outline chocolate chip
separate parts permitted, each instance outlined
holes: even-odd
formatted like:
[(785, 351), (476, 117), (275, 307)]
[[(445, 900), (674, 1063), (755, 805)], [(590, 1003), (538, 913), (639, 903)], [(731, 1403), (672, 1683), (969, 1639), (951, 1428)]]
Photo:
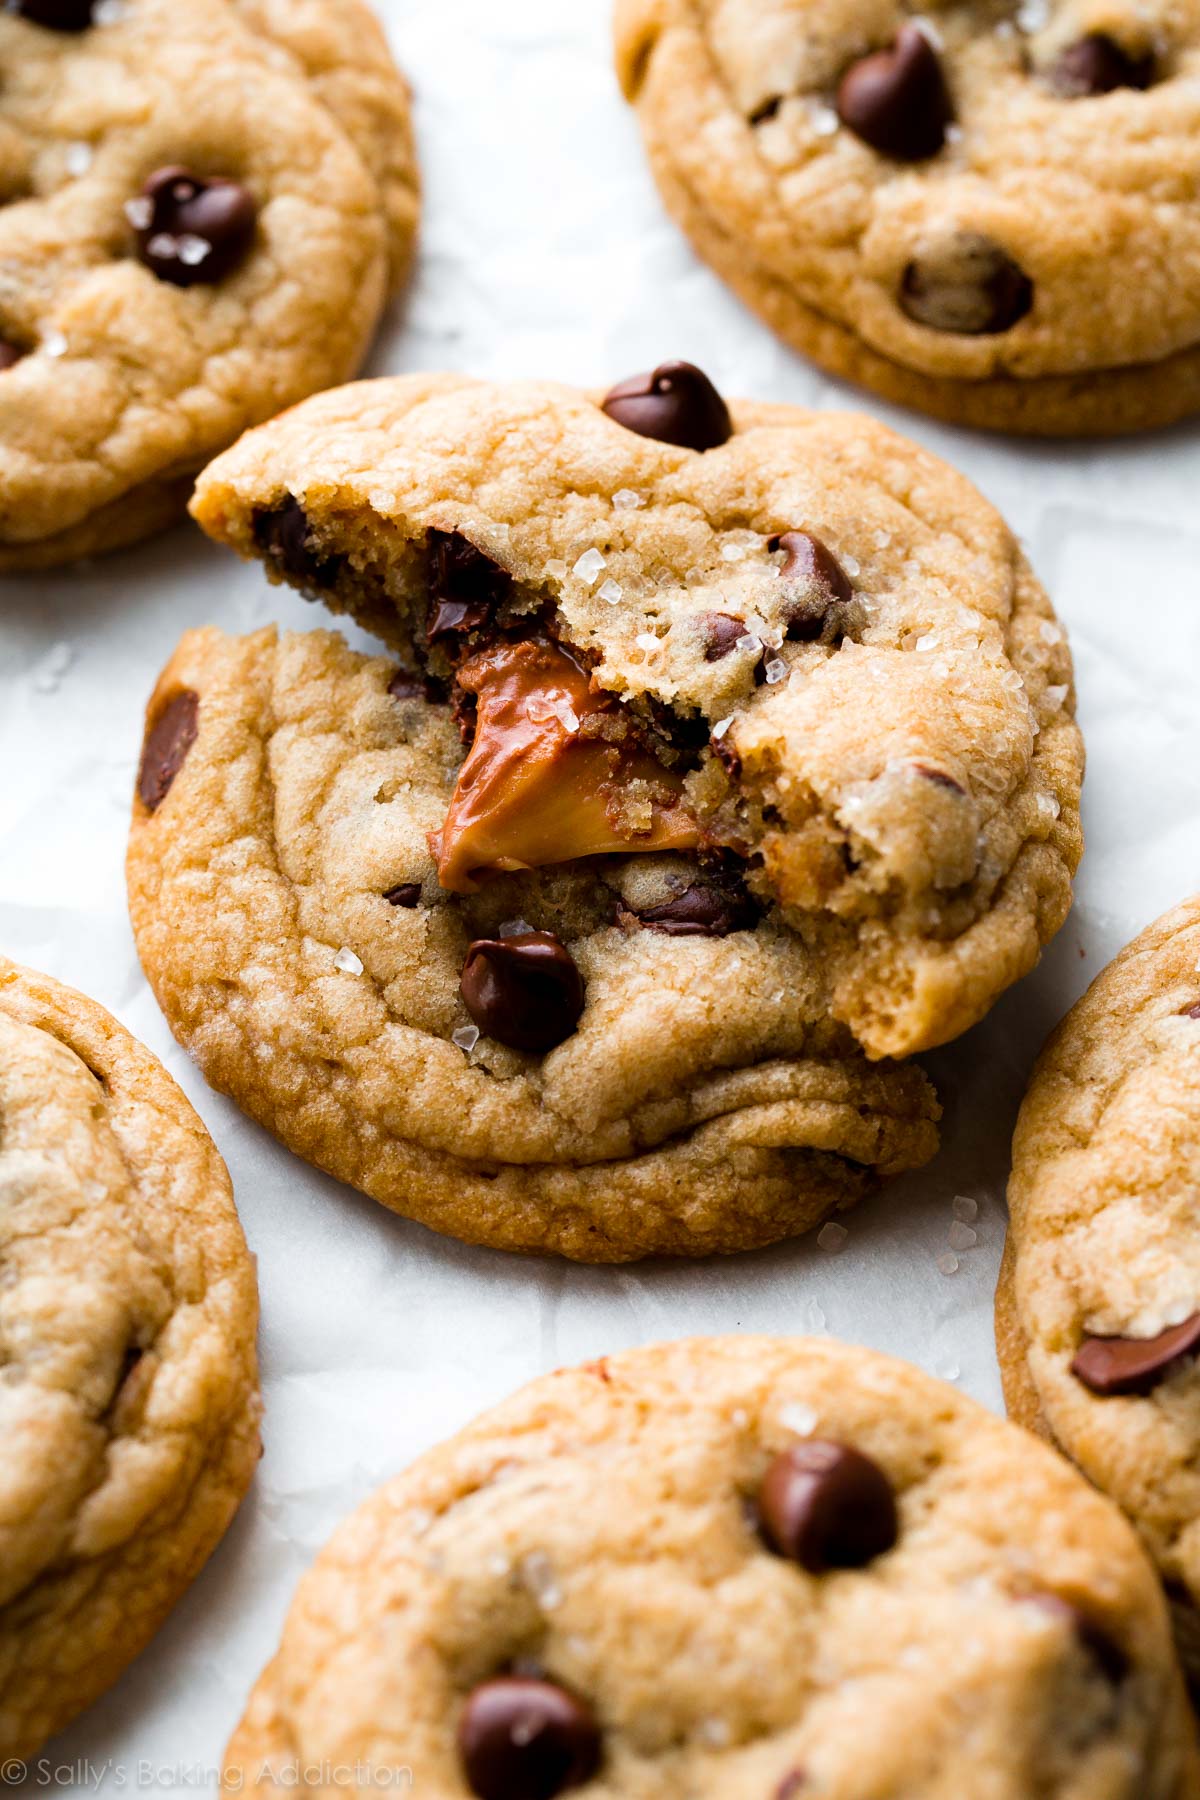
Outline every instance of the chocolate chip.
[(139, 212), (136, 233), (141, 261), (161, 280), (180, 287), (219, 283), (243, 261), (255, 240), (258, 210), (250, 193), (238, 183), (223, 178), (203, 179), (180, 165), (157, 170), (144, 184), (145, 224)]
[(917, 774), (935, 785), (963, 795), (966, 791), (958, 780), (946, 772), (930, 765), (917, 762), (911, 765)]
[(1100, 96), (1121, 88), (1146, 89), (1154, 79), (1155, 59), (1152, 53), (1134, 57), (1105, 33), (1095, 32), (1086, 35), (1065, 48), (1050, 69), (1048, 79), (1055, 93), (1068, 98)]
[(399, 669), (389, 681), (387, 691), (390, 696), (400, 701), (420, 699), (430, 704), (443, 704), (446, 697), (444, 686), (433, 678), (408, 669)]
[(710, 612), (700, 615), (699, 621), (703, 631), (705, 647), (705, 661), (711, 663), (723, 659), (733, 652), (741, 638), (747, 635), (748, 628), (744, 620), (733, 615), (720, 612)]
[(794, 641), (813, 641), (824, 634), (832, 608), (849, 606), (855, 597), (852, 583), (835, 556), (816, 535), (799, 529), (770, 538), (768, 549), (773, 552), (782, 550), (787, 554), (779, 575), (787, 590), (784, 612), (787, 623), (787, 636)]
[(774, 1460), (758, 1493), (762, 1527), (768, 1541), (779, 1554), (796, 1561), (809, 1572), (817, 1575), (835, 1568), (860, 1568), (891, 1549), (898, 1538), (898, 1519), (893, 1492), (886, 1476), (872, 1460), (846, 1444), (810, 1439), (794, 1445)]
[(1039, 1592), (1028, 1597), (1030, 1603), (1047, 1613), (1062, 1619), (1103, 1678), (1112, 1686), (1119, 1686), (1130, 1671), (1130, 1660), (1125, 1650), (1092, 1618), (1076, 1605), (1057, 1595)]
[(94, 0), (13, 0), (10, 9), (31, 22), (52, 30), (79, 34), (93, 25)]
[(1071, 1371), (1091, 1392), (1103, 1397), (1130, 1395), (1145, 1396), (1170, 1375), (1178, 1362), (1200, 1347), (1200, 1312), (1148, 1339), (1088, 1336), (1071, 1364)]
[(1195, 1003), (1182, 1009), (1182, 1016), (1195, 1020), (1200, 1020), (1200, 1002)]
[(758, 920), (759, 910), (749, 894), (739, 885), (731, 882), (724, 885), (694, 884), (668, 901), (645, 910), (628, 909), (644, 928), (675, 936), (724, 937), (735, 931), (751, 928)]
[(288, 581), (302, 588), (326, 591), (335, 586), (344, 566), (345, 558), (335, 555), (323, 555), (310, 546), (310, 525), (303, 506), (291, 495), (274, 509), (259, 509), (253, 514), (252, 531), (256, 545)]
[(601, 1763), (600, 1731), (591, 1710), (564, 1689), (548, 1681), (509, 1676), (483, 1683), (469, 1695), (458, 1729), (459, 1752), (471, 1791), (482, 1800), (546, 1800), (589, 1781)]
[(546, 1052), (574, 1033), (584, 1007), (585, 987), (572, 955), (553, 933), (533, 931), (505, 938), (476, 940), (469, 948), (462, 971), (460, 991), (469, 1013), (481, 1032), (510, 1047), (531, 1052)]
[(877, 51), (854, 63), (843, 76), (837, 92), (837, 112), (843, 124), (874, 149), (899, 161), (918, 161), (935, 156), (944, 144), (946, 126), (953, 120), (953, 109), (938, 53), (918, 25), (910, 21), (902, 26), (890, 48)]
[(15, 345), (0, 338), (0, 372), (12, 367), (23, 359), (25, 352)]
[(490, 622), (495, 609), (511, 591), (511, 576), (459, 533), (431, 530), (428, 538), (430, 595), (434, 603), (427, 629), (429, 643), (447, 636), (479, 630)]
[(899, 300), (902, 311), (916, 322), (937, 330), (960, 335), (991, 335), (1009, 330), (1032, 309), (1034, 291), (1032, 282), (1015, 261), (991, 240), (981, 234), (963, 231), (909, 262), (903, 272)]
[(421, 885), (417, 883), (407, 883), (395, 887), (384, 894), (383, 898), (395, 908), (414, 909), (419, 905), (422, 893)]
[(175, 694), (158, 713), (146, 735), (139, 772), (137, 790), (142, 803), (150, 813), (155, 812), (167, 796), (197, 737), (199, 696), (191, 689), (182, 689)]
[(603, 403), (603, 411), (617, 423), (640, 436), (701, 452), (723, 445), (731, 437), (733, 428), (726, 404), (707, 376), (692, 363), (676, 361), (659, 365), (654, 371), (628, 379), (614, 386)]

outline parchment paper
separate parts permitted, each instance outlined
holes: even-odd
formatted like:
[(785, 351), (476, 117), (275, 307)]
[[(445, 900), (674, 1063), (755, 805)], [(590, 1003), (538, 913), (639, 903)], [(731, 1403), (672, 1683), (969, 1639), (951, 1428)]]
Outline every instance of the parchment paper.
[[(414, 81), (427, 194), (420, 276), (378, 344), (373, 372), (450, 368), (497, 376), (544, 375), (599, 386), (675, 355), (698, 361), (725, 391), (828, 407), (865, 406), (965, 469), (1023, 535), (1072, 637), (1090, 759), (1085, 818), (1088, 844), (1074, 915), (1039, 969), (966, 1038), (928, 1061), (948, 1109), (940, 1160), (845, 1218), (850, 1234), (836, 1255), (809, 1241), (724, 1262), (592, 1271), (468, 1250), (402, 1222), (295, 1160), (208, 1089), (172, 1039), (139, 972), (127, 923), (122, 870), (128, 803), (146, 697), (182, 630), (208, 621), (237, 633), (271, 620), (306, 628), (326, 621), (184, 527), (139, 549), (80, 570), (0, 584), (0, 943), (9, 953), (95, 995), (160, 1055), (200, 1110), (228, 1162), (262, 1284), (266, 1452), (256, 1484), (225, 1542), (149, 1653), (29, 1771), (28, 1790), (213, 1791), (220, 1754), (253, 1679), (274, 1647), (294, 1584), (337, 1520), (385, 1476), (526, 1379), (561, 1362), (687, 1332), (824, 1330), (905, 1356), (998, 1407), (990, 1302), (1003, 1238), (1003, 1196), (1012, 1119), (1031, 1062), (1048, 1028), (1133, 932), (1200, 884), (1196, 797), (1200, 764), (1200, 429), (1114, 446), (1044, 446), (976, 437), (897, 412), (827, 380), (775, 341), (696, 261), (660, 206), (611, 70), (607, 0), (383, 0), (395, 51)], [(978, 1201), (977, 1241), (943, 1274), (957, 1195)]]

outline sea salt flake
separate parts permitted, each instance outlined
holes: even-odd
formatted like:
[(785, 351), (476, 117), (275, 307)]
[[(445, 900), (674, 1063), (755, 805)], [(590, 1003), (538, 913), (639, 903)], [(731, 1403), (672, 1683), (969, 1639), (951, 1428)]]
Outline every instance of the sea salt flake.
[(728, 716), (717, 723), (713, 728), (711, 735), (713, 740), (718, 742), (723, 739), (733, 724), (733, 716)]
[(1062, 642), (1064, 634), (1061, 628), (1050, 621), (1043, 621), (1039, 629), (1039, 634), (1042, 642), (1048, 646), (1054, 646)]
[(751, 633), (746, 633), (735, 641), (735, 649), (746, 652), (757, 651), (762, 647), (759, 638)]
[(789, 1403), (780, 1409), (778, 1417), (781, 1424), (784, 1428), (798, 1436), (810, 1436), (817, 1426), (819, 1416), (815, 1409), (800, 1403)]
[(58, 329), (50, 328), (43, 335), (41, 339), (41, 348), (46, 355), (55, 359), (63, 357), (68, 351), (68, 341), (65, 335)]
[(124, 0), (98, 0), (92, 11), (93, 24), (104, 26), (117, 24), (124, 18), (126, 10)]
[(566, 576), (568, 572), (567, 564), (562, 559), (551, 559), (544, 565), (544, 573), (545, 577), (556, 582), (561, 582)]
[(589, 586), (593, 585), (606, 566), (606, 560), (599, 550), (592, 548), (582, 554), (575, 563), (573, 570), (574, 575)]
[(830, 1221), (823, 1226), (817, 1235), (818, 1246), (827, 1253), (836, 1254), (842, 1249), (849, 1235), (848, 1230), (835, 1222)]
[(1049, 685), (1045, 691), (1046, 702), (1052, 711), (1061, 711), (1065, 705), (1069, 691), (1067, 685)]
[(846, 574), (852, 579), (857, 577), (861, 572), (861, 566), (858, 560), (852, 555), (842, 555), (841, 560), (842, 566)]
[(478, 1043), (480, 1035), (478, 1028), (472, 1025), (458, 1028), (452, 1034), (452, 1041), (457, 1048), (469, 1055)]
[(1052, 795), (1043, 792), (1038, 794), (1036, 803), (1039, 814), (1044, 818), (1050, 821), (1057, 820), (1061, 812), (1061, 805), (1057, 798)]
[(553, 1565), (546, 1552), (534, 1551), (524, 1557), (520, 1565), (520, 1576), (523, 1584), (545, 1611), (553, 1611), (563, 1603), (563, 1593)]
[(839, 127), (838, 115), (834, 109), (815, 103), (809, 108), (812, 130), (819, 138), (835, 135)]
[(635, 639), (636, 645), (644, 651), (652, 652), (658, 649), (660, 640), (654, 633), (639, 633)]
[(780, 659), (773, 659), (766, 664), (764, 672), (766, 682), (771, 685), (777, 685), (785, 679), (787, 674), (787, 665)]
[(620, 584), (609, 577), (602, 585), (598, 591), (599, 597), (611, 606), (619, 605), (623, 598), (623, 590)]
[(349, 947), (341, 947), (333, 958), (333, 966), (340, 972), (355, 976), (361, 976), (364, 971), (364, 965), (360, 958)]
[(968, 1223), (974, 1222), (979, 1216), (979, 1204), (974, 1198), (963, 1195), (956, 1195), (952, 1203), (952, 1211), (956, 1219)]
[(936, 1265), (940, 1273), (944, 1276), (952, 1276), (958, 1272), (960, 1266), (959, 1257), (952, 1252), (945, 1252), (936, 1258)]
[(724, 561), (734, 563), (744, 560), (747, 552), (745, 546), (735, 543), (727, 543), (722, 546), (721, 554)]
[(81, 141), (68, 144), (65, 153), (65, 165), (69, 175), (77, 178), (87, 173), (93, 159), (93, 150), (91, 144)]
[(892, 540), (890, 532), (884, 529), (879, 529), (874, 533), (873, 540), (876, 547), (882, 549), (889, 547)]
[(569, 702), (559, 702), (555, 710), (555, 715), (559, 722), (568, 733), (573, 735), (579, 731), (581, 721)]
[(952, 1250), (959, 1251), (965, 1251), (975, 1246), (978, 1241), (978, 1236), (975, 1230), (969, 1225), (960, 1221), (956, 1221), (951, 1225), (948, 1235), (948, 1242)]
[(699, 1735), (702, 1741), (712, 1747), (722, 1747), (730, 1743), (731, 1735), (729, 1724), (723, 1718), (711, 1717), (702, 1721), (699, 1728)]
[(126, 201), (123, 209), (129, 224), (137, 230), (146, 230), (153, 220), (153, 202), (146, 196), (137, 196)]
[(643, 503), (641, 495), (632, 489), (623, 488), (616, 491), (612, 497), (612, 506), (618, 510), (634, 510), (640, 508)]
[(183, 233), (177, 239), (177, 252), (180, 260), (185, 266), (192, 267), (198, 266), (211, 251), (212, 246), (209, 241), (195, 234)]

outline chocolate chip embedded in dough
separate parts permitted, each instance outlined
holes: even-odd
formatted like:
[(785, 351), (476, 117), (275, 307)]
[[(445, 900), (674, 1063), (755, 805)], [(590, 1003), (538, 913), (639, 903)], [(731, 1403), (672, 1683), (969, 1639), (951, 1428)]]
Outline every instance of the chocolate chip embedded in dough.
[(726, 443), (732, 434), (732, 423), (725, 402), (706, 375), (693, 364), (677, 361), (664, 363), (651, 372), (630, 378), (614, 387), (603, 402), (603, 410), (612, 420), (641, 436), (703, 453)]
[(589, 1781), (601, 1762), (601, 1733), (592, 1712), (584, 1703), (553, 1682), (522, 1676), (506, 1676), (481, 1684), (469, 1695), (458, 1728), (459, 1756), (471, 1790), (481, 1800), (554, 1800), (554, 1796)]
[(252, 520), (252, 532), (256, 544), (268, 563), (292, 584), (300, 588), (327, 591), (335, 585), (344, 567), (345, 557), (320, 553), (311, 544), (311, 526), (304, 508), (294, 496), (289, 495), (274, 508), (256, 510)]
[(1200, 1312), (1196, 1312), (1180, 1324), (1170, 1327), (1148, 1340), (1119, 1336), (1087, 1336), (1072, 1362), (1071, 1371), (1084, 1386), (1100, 1397), (1147, 1395), (1170, 1375), (1178, 1363), (1200, 1347)]
[(816, 1575), (837, 1568), (860, 1568), (892, 1549), (898, 1538), (898, 1516), (890, 1482), (878, 1465), (853, 1447), (838, 1442), (810, 1439), (796, 1444), (776, 1458), (764, 1479), (758, 1499), (762, 1528), (772, 1548)]
[(48, 29), (66, 33), (82, 33), (94, 25), (94, 0), (13, 0), (9, 9), (31, 22)]
[(462, 971), (460, 991), (472, 1019), (482, 1033), (509, 1047), (541, 1054), (559, 1045), (575, 1031), (586, 1002), (584, 983), (572, 955), (553, 933), (535, 931), (497, 939), (478, 940), (469, 947)]
[(199, 696), (189, 688), (177, 692), (157, 713), (146, 734), (138, 777), (137, 790), (142, 804), (153, 814), (165, 800), (197, 737)]
[(405, 883), (393, 888), (384, 894), (383, 898), (394, 907), (411, 910), (419, 905), (422, 893), (421, 883)]
[(460, 533), (433, 530), (428, 534), (429, 582), (431, 602), (427, 631), (429, 642), (479, 630), (490, 623), (497, 608), (511, 591), (511, 576)]
[(1089, 33), (1064, 48), (1048, 72), (1049, 85), (1063, 98), (1097, 97), (1124, 88), (1144, 90), (1154, 81), (1155, 59), (1153, 53), (1133, 56), (1105, 32)]
[(741, 885), (730, 882), (722, 884), (696, 882), (664, 903), (645, 909), (626, 908), (643, 928), (674, 936), (724, 937), (736, 931), (751, 928), (759, 918), (759, 908)]
[(899, 294), (900, 309), (913, 321), (939, 331), (960, 335), (995, 335), (1009, 330), (1030, 312), (1034, 297), (1033, 283), (1014, 259), (991, 239), (975, 232), (960, 232), (920, 252), (904, 267)]
[(224, 178), (202, 178), (180, 164), (159, 169), (148, 178), (139, 197), (130, 204), (129, 213), (134, 222), (140, 259), (159, 279), (176, 286), (216, 285), (241, 265), (254, 243), (257, 230), (257, 207), (251, 194), (240, 183)]
[(902, 26), (891, 46), (863, 57), (846, 71), (837, 90), (837, 112), (843, 124), (871, 147), (898, 161), (918, 161), (934, 157), (943, 147), (947, 125), (953, 121), (953, 108), (938, 52), (920, 26), (910, 21)]

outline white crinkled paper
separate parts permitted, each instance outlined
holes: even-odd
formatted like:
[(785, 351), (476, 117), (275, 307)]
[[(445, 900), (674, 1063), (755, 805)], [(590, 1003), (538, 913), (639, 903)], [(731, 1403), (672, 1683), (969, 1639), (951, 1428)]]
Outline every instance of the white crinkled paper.
[(293, 1159), (206, 1087), (171, 1037), (139, 972), (126, 918), (122, 869), (128, 805), (146, 698), (182, 630), (207, 622), (241, 633), (271, 620), (306, 628), (323, 617), (185, 529), (88, 568), (0, 584), (0, 946), (97, 997), (162, 1057), (202, 1113), (228, 1162), (262, 1284), (266, 1452), (256, 1484), (227, 1540), (146, 1656), (30, 1770), (29, 1792), (62, 1786), (150, 1794), (213, 1790), (221, 1751), (253, 1679), (275, 1644), (294, 1583), (339, 1518), (384, 1477), (518, 1384), (553, 1365), (667, 1336), (718, 1331), (827, 1331), (908, 1357), (995, 1407), (1000, 1401), (990, 1322), (1012, 1119), (1031, 1061), (1047, 1030), (1129, 936), (1200, 883), (1200, 427), (1113, 446), (1050, 446), (972, 436), (899, 413), (830, 382), (784, 348), (700, 266), (662, 210), (611, 70), (607, 0), (383, 0), (395, 50), (414, 83), (427, 204), (419, 280), (377, 347), (372, 372), (451, 368), (494, 376), (543, 375), (599, 387), (673, 355), (698, 361), (726, 392), (827, 407), (864, 405), (966, 470), (1021, 533), (1072, 637), (1090, 765), (1084, 813), (1088, 844), (1074, 915), (1039, 969), (963, 1041), (927, 1061), (946, 1101), (945, 1146), (936, 1164), (843, 1219), (846, 1230), (727, 1262), (590, 1270), (469, 1250), (404, 1223)]

